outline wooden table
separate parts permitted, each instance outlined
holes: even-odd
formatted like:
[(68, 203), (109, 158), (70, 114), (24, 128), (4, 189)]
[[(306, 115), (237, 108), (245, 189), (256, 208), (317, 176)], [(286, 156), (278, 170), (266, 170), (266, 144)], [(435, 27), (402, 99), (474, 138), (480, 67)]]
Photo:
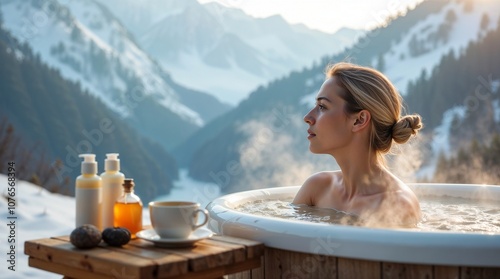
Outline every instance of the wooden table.
[(72, 278), (90, 278), (94, 279), (107, 278), (194, 278), (219, 278), (225, 275), (250, 270), (261, 266), (261, 259), (264, 253), (264, 245), (255, 241), (225, 236), (214, 235), (213, 237), (196, 242), (195, 246), (186, 248), (164, 248), (156, 247), (153, 243), (140, 239), (136, 239), (121, 247), (112, 247), (102, 242), (98, 247), (85, 250), (75, 248), (69, 241), (69, 236), (54, 237), (29, 241), (25, 242), (25, 254), (29, 255), (29, 266), (60, 274)]

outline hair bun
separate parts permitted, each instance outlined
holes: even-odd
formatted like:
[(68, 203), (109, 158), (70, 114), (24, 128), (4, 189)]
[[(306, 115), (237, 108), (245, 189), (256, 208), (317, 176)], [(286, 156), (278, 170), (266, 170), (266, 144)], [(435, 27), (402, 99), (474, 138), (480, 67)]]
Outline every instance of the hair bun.
[(412, 135), (416, 135), (421, 128), (422, 130), (423, 126), (421, 116), (417, 114), (407, 115), (401, 118), (393, 125), (392, 132), (392, 137), (396, 143), (401, 144), (407, 142)]

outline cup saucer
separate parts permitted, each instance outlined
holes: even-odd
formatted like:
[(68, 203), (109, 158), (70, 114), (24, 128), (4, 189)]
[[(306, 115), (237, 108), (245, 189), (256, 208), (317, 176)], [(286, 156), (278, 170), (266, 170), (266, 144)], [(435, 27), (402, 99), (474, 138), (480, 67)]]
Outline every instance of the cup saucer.
[(187, 238), (162, 238), (156, 233), (154, 229), (148, 229), (140, 231), (136, 235), (138, 238), (153, 242), (156, 246), (164, 248), (172, 248), (187, 247), (192, 246), (198, 241), (207, 238), (211, 237), (214, 233), (210, 230), (205, 228), (199, 228), (191, 233)]

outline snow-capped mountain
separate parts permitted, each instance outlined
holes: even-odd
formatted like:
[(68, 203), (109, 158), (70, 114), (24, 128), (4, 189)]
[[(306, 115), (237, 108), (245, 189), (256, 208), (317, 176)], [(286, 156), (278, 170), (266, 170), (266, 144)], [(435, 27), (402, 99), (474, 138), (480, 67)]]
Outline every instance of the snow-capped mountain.
[(130, 0), (102, 0), (101, 3), (109, 7), (133, 33), (140, 45), (159, 61), (161, 65), (171, 73), (174, 80), (186, 86), (209, 92), (224, 101), (235, 104), (247, 96), (250, 91), (262, 84), (308, 65), (323, 56), (339, 52), (354, 42), (361, 32), (356, 30), (344, 29), (333, 35), (311, 30), (302, 25), (289, 25), (279, 15), (261, 19), (254, 18), (237, 9), (223, 6), (215, 2), (202, 5), (194, 0), (169, 0), (163, 1), (151, 0), (146, 3)]
[[(3, 16), (3, 27), (8, 30), (23, 43), (27, 43), (40, 57), (43, 62), (60, 71), (64, 78), (79, 82), (84, 89), (99, 98), (113, 110), (128, 120), (147, 136), (161, 142), (168, 142), (164, 147), (172, 147), (179, 140), (204, 124), (209, 118), (195, 109), (196, 105), (182, 94), (195, 95), (213, 105), (214, 112), (223, 113), (228, 107), (211, 96), (185, 88), (172, 81), (170, 76), (145, 52), (136, 43), (133, 37), (109, 11), (105, 6), (93, 1), (74, 0), (70, 1), (16, 1), (2, 0), (0, 4), (0, 10)], [(166, 130), (179, 130), (179, 124), (183, 129), (170, 135), (155, 131), (154, 122), (158, 118), (162, 118)]]
[(200, 125), (204, 122), (198, 114), (177, 101), (177, 97), (174, 92), (161, 76), (162, 71), (133, 41), (125, 28), (119, 24), (107, 10), (89, 1), (67, 1), (64, 6), (55, 1), (48, 1), (41, 3), (37, 1), (3, 1), (2, 10), (4, 17), (4, 27), (20, 38), (25, 40), (50, 66), (60, 69), (62, 74), (68, 79), (80, 81), (89, 92), (101, 98), (114, 109), (124, 115), (130, 114), (130, 110), (125, 103), (126, 93), (130, 88), (131, 78), (136, 79), (138, 87), (142, 85), (141, 93), (148, 95), (155, 94), (159, 101), (169, 109), (179, 114), (185, 119)]
[(384, 65), (381, 70), (392, 80), (401, 92), (405, 94), (409, 82), (417, 79), (425, 69), (428, 74), (438, 65), (442, 57), (452, 51), (456, 54), (460, 54), (470, 42), (477, 41), (489, 31), (496, 29), (500, 14), (500, 1), (478, 1), (471, 4), (466, 1), (450, 1), (438, 12), (427, 16), (412, 27), (382, 55), (373, 58), (372, 66), (377, 67), (382, 59)]
[[(434, 68), (438, 66), (445, 55), (452, 52), (457, 56), (463, 55), (467, 47), (472, 43), (481, 41), (488, 32), (499, 28), (500, 12), (500, 1), (449, 1), (437, 12), (429, 15), (417, 23), (400, 38), (399, 42), (394, 44), (383, 55), (373, 59), (372, 65), (376, 66), (382, 59), (384, 66), (382, 70), (395, 84), (404, 96), (408, 90), (408, 86), (419, 78), (425, 69), (426, 75), (431, 75)], [(422, 177), (431, 177), (435, 169), (438, 155), (452, 156), (457, 148), (452, 146), (458, 142), (451, 137), (452, 121), (456, 118), (462, 121), (467, 117), (467, 97), (461, 105), (452, 107), (442, 113), (442, 119), (440, 124), (427, 133), (431, 135), (431, 157), (428, 164), (419, 171), (418, 175)], [(483, 81), (479, 78), (477, 81), (480, 86), (486, 86), (488, 92), (497, 92), (498, 80)], [(495, 116), (500, 114), (497, 105), (498, 101), (494, 101)], [(497, 116), (495, 122), (500, 123)]]

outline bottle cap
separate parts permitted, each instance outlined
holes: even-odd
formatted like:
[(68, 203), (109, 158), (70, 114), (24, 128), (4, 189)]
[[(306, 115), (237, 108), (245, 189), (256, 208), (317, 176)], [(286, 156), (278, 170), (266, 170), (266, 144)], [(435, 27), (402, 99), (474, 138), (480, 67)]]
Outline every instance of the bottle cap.
[(124, 191), (126, 193), (130, 193), (131, 191), (134, 187), (135, 186), (134, 181), (132, 178), (125, 178), (124, 181), (125, 182), (121, 185), (123, 185)]
[(97, 163), (95, 160), (95, 154), (80, 154), (79, 157), (84, 158), (84, 160), (81, 165), (81, 173), (84, 174), (96, 174), (97, 172)]
[(104, 166), (105, 171), (119, 171), (120, 169), (120, 159), (118, 159), (119, 154), (117, 153), (108, 153), (106, 154), (107, 158), (105, 160), (105, 168)]

